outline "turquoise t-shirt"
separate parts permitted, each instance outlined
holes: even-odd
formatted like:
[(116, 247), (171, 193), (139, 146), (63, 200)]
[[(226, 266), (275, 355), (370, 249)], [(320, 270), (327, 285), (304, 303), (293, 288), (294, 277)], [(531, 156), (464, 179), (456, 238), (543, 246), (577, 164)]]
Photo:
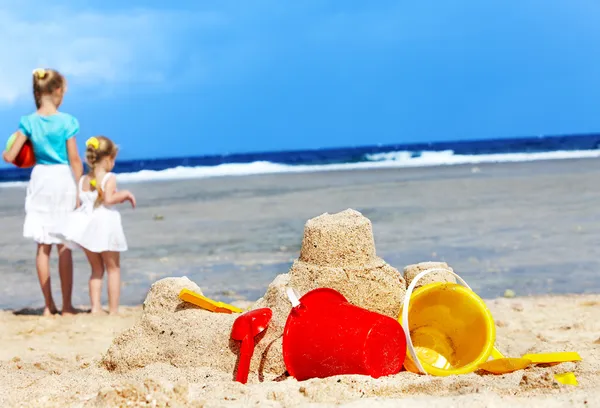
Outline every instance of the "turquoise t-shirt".
[(76, 118), (66, 113), (60, 112), (49, 116), (42, 116), (36, 113), (21, 117), (19, 125), (19, 130), (32, 142), (36, 164), (69, 164), (66, 144), (68, 139), (76, 135), (79, 131), (79, 124)]

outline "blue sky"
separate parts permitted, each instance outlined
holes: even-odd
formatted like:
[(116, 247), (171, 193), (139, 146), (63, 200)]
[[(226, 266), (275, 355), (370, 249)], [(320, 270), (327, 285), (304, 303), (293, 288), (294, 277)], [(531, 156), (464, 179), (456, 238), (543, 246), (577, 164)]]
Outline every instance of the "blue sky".
[(270, 0), (181, 0), (172, 3), (155, 0), (54, 1), (4, 0), (0, 4), (0, 131), (8, 137), (16, 128), (20, 116), (33, 110), (30, 71), (37, 66), (55, 67), (65, 73), (71, 87), (62, 109), (77, 116), (81, 124), (80, 145), (92, 134), (106, 134), (122, 146), (122, 158), (133, 158), (448, 140), (511, 137), (600, 131), (600, 55), (597, 44), (600, 37), (600, 3), (592, 0), (476, 0), (362, 1), (314, 0), (292, 1)]

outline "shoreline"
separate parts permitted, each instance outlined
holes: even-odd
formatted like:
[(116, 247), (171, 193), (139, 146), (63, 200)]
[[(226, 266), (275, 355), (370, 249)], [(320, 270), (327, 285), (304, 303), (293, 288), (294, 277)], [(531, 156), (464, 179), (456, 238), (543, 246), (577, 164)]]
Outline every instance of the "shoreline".
[[(476, 173), (471, 166), (331, 172), (312, 174), (285, 174), (201, 179), (130, 185), (140, 203), (135, 212), (123, 205), (120, 209), (130, 250), (122, 255), (122, 304), (140, 304), (151, 283), (164, 276), (187, 276), (207, 289), (207, 295), (218, 300), (255, 299), (260, 297), (273, 277), (288, 270), (299, 251), (305, 220), (326, 212), (334, 213), (350, 207), (357, 209), (372, 221), (378, 255), (396, 268), (428, 260), (449, 262), (483, 299), (499, 297), (509, 288), (519, 295), (554, 293), (600, 293), (600, 248), (596, 244), (600, 239), (600, 220), (598, 216), (600, 160), (584, 159), (479, 165)], [(24, 190), (4, 188), (0, 205), (0, 219), (6, 232), (0, 236), (0, 275), (5, 283), (0, 289), (0, 308), (40, 307), (41, 296), (35, 272), (34, 244), (22, 238)], [(87, 304), (88, 265), (81, 251), (75, 251), (74, 304)], [(54, 297), (60, 300), (59, 283), (53, 256), (52, 274)]]
[[(122, 185), (164, 184), (184, 182), (200, 182), (206, 180), (227, 180), (243, 178), (253, 178), (287, 176), (294, 176), (298, 177), (331, 173), (340, 174), (362, 172), (379, 172), (383, 173), (400, 171), (421, 173), (425, 171), (439, 172), (439, 170), (450, 169), (467, 170), (479, 173), (482, 167), (491, 168), (501, 168), (507, 166), (513, 168), (520, 166), (551, 165), (562, 163), (569, 165), (580, 162), (585, 165), (599, 162), (599, 157), (570, 157), (568, 158), (553, 158), (518, 161), (499, 161), (464, 163), (445, 163), (439, 164), (407, 166), (403, 167), (391, 165), (387, 166), (356, 168), (334, 168), (328, 169), (325, 164), (323, 168), (303, 171), (290, 171), (242, 174), (228, 174), (209, 176), (192, 176), (157, 179), (125, 180), (118, 183)], [(7, 181), (0, 183), (0, 188), (11, 189), (26, 188), (27, 181)], [(168, 169), (154, 171), (159, 173)], [(116, 173), (130, 175), (135, 173)]]

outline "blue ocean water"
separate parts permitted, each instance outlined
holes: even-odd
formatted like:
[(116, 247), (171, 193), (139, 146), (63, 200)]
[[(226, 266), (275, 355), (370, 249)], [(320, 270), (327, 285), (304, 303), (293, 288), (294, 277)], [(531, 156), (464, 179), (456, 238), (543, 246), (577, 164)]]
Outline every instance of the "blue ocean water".
[[(590, 157), (600, 157), (600, 134), (585, 134), (580, 135), (449, 142), (386, 145), (324, 149), (232, 154), (118, 161), (114, 171), (119, 174), (122, 181), (143, 181), (224, 176), (238, 176), (256, 174), (337, 170), (366, 168), (433, 166), (472, 163), (524, 161)], [(5, 168), (0, 170), (0, 185), (17, 185), (29, 179), (31, 169)]]

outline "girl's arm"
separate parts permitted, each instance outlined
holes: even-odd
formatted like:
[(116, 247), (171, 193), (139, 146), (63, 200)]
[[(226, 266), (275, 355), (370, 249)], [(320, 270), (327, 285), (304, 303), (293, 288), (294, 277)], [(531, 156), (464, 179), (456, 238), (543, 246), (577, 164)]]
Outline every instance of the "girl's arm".
[(67, 144), (67, 152), (69, 164), (72, 170), (76, 183), (78, 183), (83, 174), (83, 165), (77, 148), (76, 137), (72, 137), (67, 140), (66, 146)]
[(15, 140), (9, 151), (3, 152), (3, 159), (8, 163), (12, 163), (15, 159), (19, 153), (21, 149), (26, 142), (27, 138), (21, 131), (17, 131)]
[[(81, 159), (77, 149), (76, 138), (72, 137), (67, 140), (67, 153), (69, 164), (71, 168), (76, 184), (78, 185), (79, 181), (83, 174), (83, 167)], [(77, 188), (76, 205), (77, 209), (80, 205), (79, 188)]]
[(113, 205), (122, 203), (126, 201), (130, 201), (133, 208), (137, 207), (135, 198), (133, 194), (127, 190), (120, 191), (116, 192), (116, 177), (110, 176), (106, 183), (104, 194), (104, 198), (103, 202), (107, 205)]

